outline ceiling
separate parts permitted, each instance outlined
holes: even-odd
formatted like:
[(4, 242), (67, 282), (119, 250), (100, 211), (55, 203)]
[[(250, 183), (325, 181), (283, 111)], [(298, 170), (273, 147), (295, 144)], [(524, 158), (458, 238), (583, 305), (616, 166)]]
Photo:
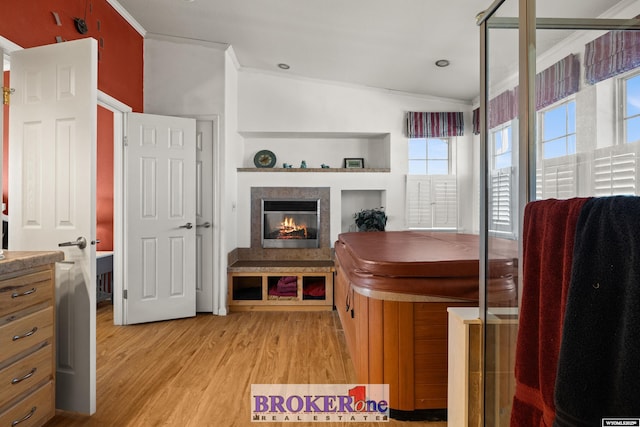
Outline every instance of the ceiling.
[[(490, 0), (176, 0), (117, 0), (149, 33), (231, 45), (241, 67), (304, 77), (439, 97), (470, 101), (479, 95), (479, 30), (475, 16), (491, 4)], [(538, 0), (537, 16), (558, 17), (596, 17), (620, 0)], [(435, 61), (446, 58), (451, 64), (445, 68), (436, 67)], [(279, 63), (289, 64), (290, 70), (284, 71), (277, 67)], [(518, 4), (516, 0), (506, 0), (506, 6)]]

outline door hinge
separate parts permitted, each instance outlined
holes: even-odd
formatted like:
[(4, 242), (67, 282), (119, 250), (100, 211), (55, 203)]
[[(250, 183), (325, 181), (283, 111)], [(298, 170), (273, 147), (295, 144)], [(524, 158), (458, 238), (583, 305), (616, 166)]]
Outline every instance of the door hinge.
[(128, 138), (129, 137), (125, 136), (123, 138), (123, 144), (125, 147), (128, 146)]
[(123, 299), (127, 299), (128, 297), (128, 292), (125, 288), (125, 290), (123, 290)]
[(15, 89), (13, 88), (6, 87), (2, 87), (3, 97), (3, 105), (9, 105), (10, 103), (10, 95), (15, 92)]

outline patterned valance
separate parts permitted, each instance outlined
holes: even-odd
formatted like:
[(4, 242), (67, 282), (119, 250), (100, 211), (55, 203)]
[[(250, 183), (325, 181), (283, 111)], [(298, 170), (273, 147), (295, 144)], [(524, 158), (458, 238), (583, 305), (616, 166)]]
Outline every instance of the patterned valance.
[(585, 79), (587, 83), (593, 84), (640, 66), (640, 31), (632, 30), (615, 30), (607, 33), (586, 44), (584, 61), (585, 71)]
[(480, 133), (480, 109), (479, 107), (475, 109), (474, 109), (472, 113), (473, 133), (475, 135), (479, 135)]
[(459, 136), (463, 135), (464, 127), (463, 112), (407, 112), (407, 136), (410, 138), (430, 138)]
[(514, 90), (508, 90), (503, 92), (489, 101), (489, 111), (488, 113), (489, 129), (494, 128), (515, 118), (517, 115), (518, 110), (517, 105), (517, 92)]
[(577, 56), (571, 54), (536, 75), (535, 87), (536, 95), (536, 111), (579, 91), (580, 69), (580, 64)]

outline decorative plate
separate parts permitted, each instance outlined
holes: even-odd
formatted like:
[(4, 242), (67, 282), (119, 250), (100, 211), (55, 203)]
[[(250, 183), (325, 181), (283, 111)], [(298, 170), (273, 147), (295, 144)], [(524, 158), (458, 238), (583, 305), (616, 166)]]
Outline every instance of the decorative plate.
[(262, 150), (257, 152), (254, 158), (254, 163), (257, 168), (273, 168), (276, 162), (276, 157), (274, 153), (268, 150)]

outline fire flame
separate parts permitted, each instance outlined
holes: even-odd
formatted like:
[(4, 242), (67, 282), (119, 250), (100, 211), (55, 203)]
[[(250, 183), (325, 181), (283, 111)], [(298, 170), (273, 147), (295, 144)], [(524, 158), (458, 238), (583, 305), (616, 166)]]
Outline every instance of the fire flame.
[(304, 238), (307, 238), (307, 230), (306, 225), (297, 225), (294, 220), (294, 219), (289, 217), (285, 217), (283, 221), (280, 224), (279, 230), (280, 236), (279, 238), (295, 238), (295, 236), (290, 236), (291, 234), (296, 233), (303, 231), (304, 235)]

